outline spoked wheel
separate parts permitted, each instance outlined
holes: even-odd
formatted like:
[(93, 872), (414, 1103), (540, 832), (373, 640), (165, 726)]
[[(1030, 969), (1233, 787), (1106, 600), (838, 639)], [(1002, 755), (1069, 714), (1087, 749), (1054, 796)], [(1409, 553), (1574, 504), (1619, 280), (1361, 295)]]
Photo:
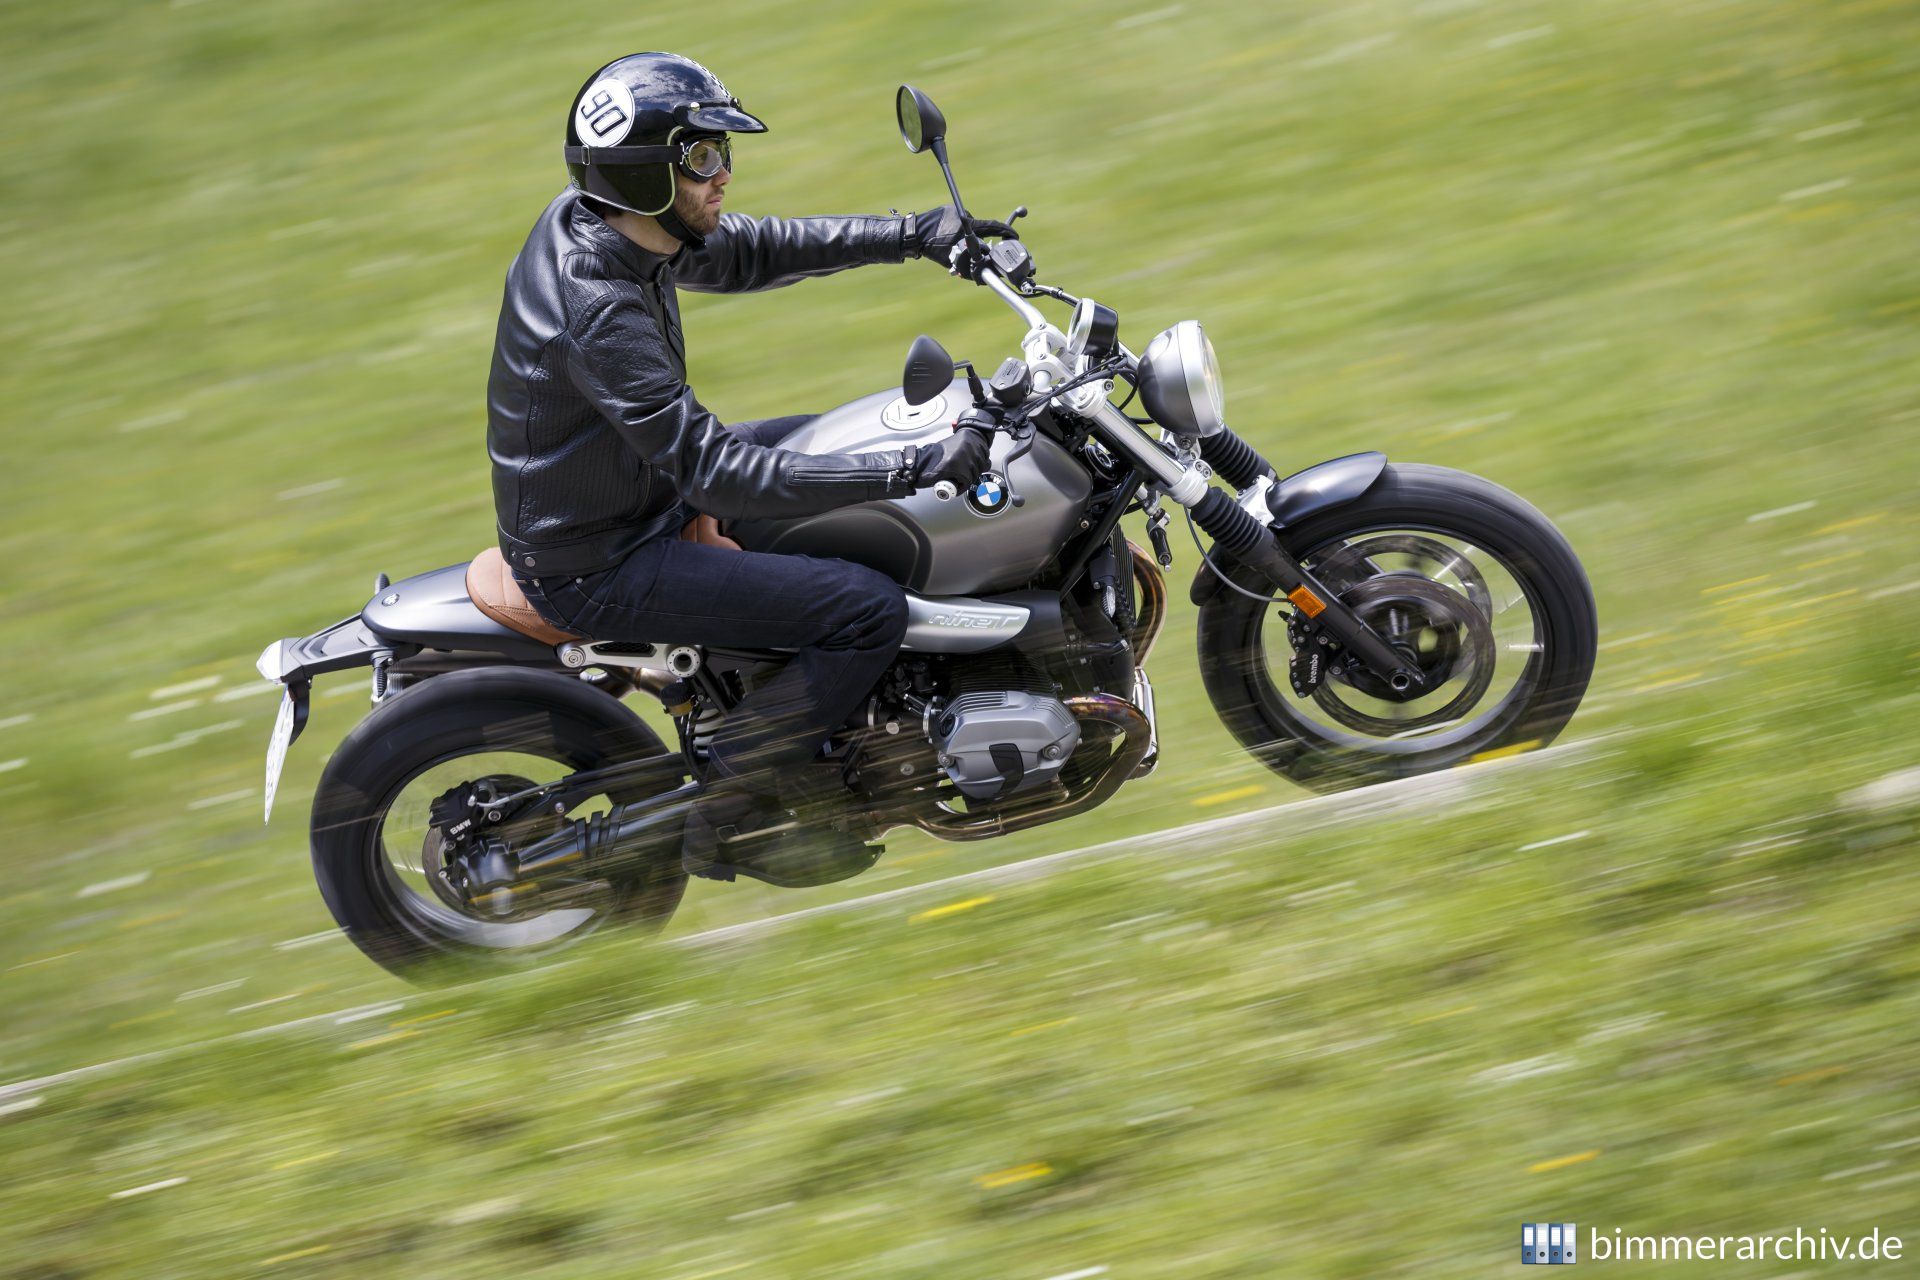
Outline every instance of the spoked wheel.
[(658, 737), (625, 706), (578, 681), (547, 673), (493, 667), (438, 676), (390, 699), (351, 732), (328, 764), (315, 797), (311, 846), (316, 877), (333, 917), (368, 956), (404, 978), (419, 979), (431, 961), (449, 968), (523, 963), (571, 945), (612, 920), (626, 920), (657, 930), (672, 916), (686, 887), (677, 852), (629, 878), (613, 879), (586, 872), (541, 881), (536, 892), (491, 894), (480, 904), (465, 902), (447, 874), (448, 841), (430, 814), (436, 798), (478, 782), (502, 795), (623, 760), (657, 757), (663, 763), (641, 781), (613, 788), (562, 815), (544, 814), (499, 827), (494, 834), (516, 849), (614, 804), (634, 802), (680, 784), (680, 772)]
[[(1200, 655), (1209, 696), (1234, 736), (1277, 772), (1322, 792), (1445, 768), (1501, 746), (1542, 746), (1559, 733), (1579, 703), (1591, 675), (1597, 639), (1592, 593), (1578, 560), (1552, 523), (1520, 498), (1480, 478), (1438, 467), (1395, 465), (1360, 499), (1309, 518), (1283, 533), (1289, 549), (1425, 676), (1426, 688), (1400, 693), (1365, 668), (1348, 669), (1340, 652), (1285, 606), (1265, 604), (1223, 587), (1201, 608)], [(1327, 675), (1303, 694), (1292, 686), (1289, 662), (1305, 646), (1320, 646)], [(1273, 593), (1266, 582), (1242, 567), (1229, 575), (1235, 583), (1262, 596)]]

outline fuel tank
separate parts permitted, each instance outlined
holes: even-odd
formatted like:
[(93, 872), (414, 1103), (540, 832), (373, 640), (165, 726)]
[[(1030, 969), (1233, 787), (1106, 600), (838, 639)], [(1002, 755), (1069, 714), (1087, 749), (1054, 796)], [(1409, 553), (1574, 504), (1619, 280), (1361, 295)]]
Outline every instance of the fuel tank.
[[(837, 557), (874, 567), (913, 591), (929, 596), (978, 595), (1020, 588), (1048, 563), (1077, 528), (1092, 486), (1078, 460), (1044, 434), (1037, 434), (1029, 453), (1013, 465), (1012, 485), (1025, 502), (1016, 509), (992, 484), (943, 502), (929, 488), (905, 498), (857, 504), (799, 519), (729, 520), (727, 533), (749, 550)], [(898, 389), (874, 393), (823, 414), (786, 438), (780, 447), (807, 454), (856, 453), (935, 444), (951, 434), (953, 420), (973, 402), (966, 381), (957, 378), (942, 395), (919, 407), (908, 406)], [(1004, 482), (1007, 456), (1015, 446), (1003, 435), (995, 435), (992, 469)]]

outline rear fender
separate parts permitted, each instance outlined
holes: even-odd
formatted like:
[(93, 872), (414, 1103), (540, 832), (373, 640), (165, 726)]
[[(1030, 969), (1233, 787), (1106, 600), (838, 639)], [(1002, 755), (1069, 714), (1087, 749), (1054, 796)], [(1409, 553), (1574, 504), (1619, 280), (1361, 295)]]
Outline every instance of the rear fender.
[(466, 587), (467, 561), (398, 581), (378, 592), (362, 611), (360, 621), (389, 648), (409, 646), (445, 651), (497, 655), (519, 661), (553, 663), (555, 655), (554, 647), (510, 629), (481, 612), (470, 600)]
[(256, 668), (265, 679), (282, 684), (309, 683), (317, 675), (358, 666), (370, 666), (376, 653), (395, 649), (391, 643), (375, 635), (357, 613), (311, 635), (278, 640), (267, 646), (256, 662)]

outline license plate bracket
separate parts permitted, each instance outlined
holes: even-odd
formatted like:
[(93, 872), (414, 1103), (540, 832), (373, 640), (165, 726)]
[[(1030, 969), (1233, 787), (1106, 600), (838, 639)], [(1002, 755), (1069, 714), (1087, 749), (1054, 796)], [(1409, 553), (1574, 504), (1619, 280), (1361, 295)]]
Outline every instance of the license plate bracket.
[(266, 759), (263, 821), (269, 823), (280, 777), (289, 747), (304, 728), (308, 717), (310, 682), (302, 679), (287, 682), (268, 745)]

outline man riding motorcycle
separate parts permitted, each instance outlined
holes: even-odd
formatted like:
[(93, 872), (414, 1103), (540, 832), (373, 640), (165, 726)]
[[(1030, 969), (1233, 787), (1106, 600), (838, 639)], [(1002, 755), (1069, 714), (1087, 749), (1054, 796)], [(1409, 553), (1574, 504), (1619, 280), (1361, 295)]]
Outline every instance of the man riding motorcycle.
[(790, 648), (796, 655), (776, 676), (748, 694), (715, 736), (685, 845), (689, 870), (722, 878), (755, 871), (748, 854), (730, 861), (722, 842), (808, 794), (807, 765), (895, 658), (907, 623), (902, 588), (880, 572), (839, 559), (743, 552), (712, 533), (715, 518), (804, 515), (911, 492), (947, 480), (967, 488), (988, 465), (989, 438), (971, 426), (933, 447), (848, 455), (800, 455), (778, 446), (807, 416), (726, 426), (689, 389), (676, 287), (716, 293), (764, 290), (870, 263), (924, 257), (959, 270), (982, 236), (1012, 236), (1012, 228), (946, 207), (918, 215), (780, 218), (721, 213), (733, 166), (729, 134), (767, 131), (704, 66), (677, 55), (653, 52), (624, 56), (597, 71), (573, 98), (564, 151), (572, 183), (543, 212), (508, 272), (489, 385), (489, 446), (501, 554), (530, 603), (553, 627), (599, 640)]

